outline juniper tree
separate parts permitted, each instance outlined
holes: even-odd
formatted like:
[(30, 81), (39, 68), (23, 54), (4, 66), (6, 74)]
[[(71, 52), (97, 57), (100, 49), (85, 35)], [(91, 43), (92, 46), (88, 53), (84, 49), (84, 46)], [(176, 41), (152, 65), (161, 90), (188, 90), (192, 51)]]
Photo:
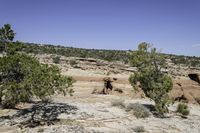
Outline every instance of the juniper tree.
[(40, 64), (38, 60), (25, 54), (19, 53), (15, 53), (15, 54), (7, 56), (0, 58), (0, 94), (1, 104), (2, 104), (6, 107), (14, 107), (17, 103), (21, 102), (25, 102), (29, 101), (32, 97), (36, 97), (43, 100), (47, 97), (59, 92), (61, 92), (65, 94), (70, 93), (68, 94), (72, 94), (73, 90), (68, 87), (72, 86), (73, 80), (71, 77), (63, 76), (60, 73), (60, 71), (58, 67), (54, 66), (55, 65), (50, 66), (46, 64)]
[[(42, 64), (35, 58), (23, 53), (16, 50), (21, 49), (14, 46), (11, 41), (9, 46), (7, 51), (6, 49), (7, 55), (0, 58), (0, 104), (7, 108), (12, 108), (17, 104), (21, 102), (27, 102), (31, 100), (31, 98), (36, 97), (42, 100), (44, 100), (48, 97), (56, 93), (62, 92), (64, 95), (73, 93), (73, 90), (68, 87), (71, 87), (74, 81), (71, 77), (61, 75), (60, 69), (56, 66), (52, 65)], [(5, 42), (10, 41), (14, 38), (12, 29), (9, 29), (10, 25), (4, 26), (7, 30), (0, 30), (0, 36), (1, 42)], [(1, 34), (8, 30), (12, 33), (7, 35)], [(15, 44), (21, 44), (19, 42)]]
[(129, 80), (134, 89), (138, 89), (138, 82), (145, 95), (148, 97), (153, 100), (154, 100), (156, 110), (161, 114), (163, 114), (168, 111), (167, 106), (170, 102), (169, 98), (167, 94), (172, 88), (172, 79), (166, 74), (163, 71), (166, 67), (165, 59), (163, 58), (161, 54), (157, 53), (156, 49), (155, 48), (151, 48), (149, 44), (144, 42), (138, 45), (138, 51), (136, 51), (132, 52), (130, 62), (132, 66), (137, 67), (137, 72), (136, 72), (130, 76)]
[(3, 46), (1, 46), (1, 50), (1, 52), (6, 51), (7, 51), (7, 46), (9, 42), (13, 41), (13, 40), (15, 36), (15, 34), (13, 30), (12, 29), (10, 24), (4, 24), (4, 25), (0, 30), (0, 39), (1, 45), (3, 44)]

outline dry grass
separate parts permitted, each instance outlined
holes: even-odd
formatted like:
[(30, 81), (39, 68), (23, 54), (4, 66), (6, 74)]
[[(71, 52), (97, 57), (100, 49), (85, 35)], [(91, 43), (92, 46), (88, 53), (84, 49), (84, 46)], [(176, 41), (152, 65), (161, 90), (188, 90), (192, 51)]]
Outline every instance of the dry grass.
[(144, 126), (138, 126), (134, 128), (133, 127), (133, 131), (137, 133), (141, 133), (146, 131), (145, 130)]
[(124, 100), (118, 99), (119, 100), (112, 101), (111, 105), (116, 107), (125, 108)]
[(132, 112), (135, 117), (138, 118), (145, 118), (150, 116), (150, 112), (146, 107), (141, 104), (137, 103), (131, 103), (126, 107), (126, 111), (128, 112)]

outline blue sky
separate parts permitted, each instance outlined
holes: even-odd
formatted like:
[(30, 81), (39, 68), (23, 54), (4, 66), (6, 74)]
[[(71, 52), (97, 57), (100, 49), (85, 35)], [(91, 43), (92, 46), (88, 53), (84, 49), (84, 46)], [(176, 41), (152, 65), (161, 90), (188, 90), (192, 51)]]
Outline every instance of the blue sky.
[(138, 44), (143, 41), (151, 43), (158, 49), (165, 53), (169, 53), (200, 56), (200, 0), (0, 0), (0, 26), (6, 23), (10, 23), (17, 34), (15, 40), (37, 43), (50, 44), (69, 46), (87, 48), (112, 49), (119, 49), (123, 50), (136, 49)]

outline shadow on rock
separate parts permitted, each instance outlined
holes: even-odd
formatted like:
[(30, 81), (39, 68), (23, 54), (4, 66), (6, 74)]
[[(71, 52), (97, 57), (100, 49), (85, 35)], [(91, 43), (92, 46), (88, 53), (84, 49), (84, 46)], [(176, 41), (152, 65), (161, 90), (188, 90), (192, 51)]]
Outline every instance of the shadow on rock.
[(18, 125), (21, 127), (30, 127), (32, 128), (37, 126), (46, 125), (51, 125), (55, 123), (53, 122), (59, 121), (58, 116), (63, 113), (68, 114), (75, 114), (78, 109), (77, 107), (62, 103), (40, 103), (33, 105), (31, 108), (19, 110), (17, 113), (11, 116), (4, 116), (0, 117), (0, 124), (7, 124), (12, 126), (13, 125)]
[(155, 106), (151, 104), (141, 104), (148, 109), (153, 115), (154, 117), (159, 118), (170, 118), (166, 116), (157, 112)]

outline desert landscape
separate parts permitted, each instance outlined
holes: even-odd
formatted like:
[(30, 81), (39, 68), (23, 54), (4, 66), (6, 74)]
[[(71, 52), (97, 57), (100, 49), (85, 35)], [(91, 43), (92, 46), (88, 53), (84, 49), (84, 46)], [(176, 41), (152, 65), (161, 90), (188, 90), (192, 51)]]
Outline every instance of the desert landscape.
[(200, 133), (200, 28), (200, 0), (155, 0), (0, 0), (0, 133)]
[[(130, 133), (135, 132), (158, 133), (187, 133), (189, 132), (196, 133), (200, 132), (200, 108), (198, 98), (199, 100), (200, 88), (199, 83), (190, 79), (186, 74), (197, 72), (200, 70), (190, 70), (190, 68), (181, 68), (181, 70), (176, 70), (176, 66), (169, 63), (169, 72), (173, 73), (174, 78), (173, 82), (174, 86), (169, 95), (174, 98), (180, 98), (184, 94), (185, 99), (180, 99), (169, 107), (169, 112), (166, 118), (161, 118), (155, 115), (151, 112), (149, 118), (136, 118), (132, 112), (127, 112), (125, 108), (130, 104), (138, 103), (146, 106), (150, 111), (150, 107), (154, 105), (153, 101), (144, 96), (143, 91), (134, 91), (128, 80), (129, 76), (135, 69), (124, 64), (120, 63), (111, 63), (106, 61), (94, 59), (69, 57), (61, 57), (60, 63), (54, 65), (58, 65), (61, 70), (63, 75), (71, 75), (76, 81), (73, 86), (74, 93), (73, 96), (53, 95), (51, 103), (21, 104), (17, 107), (23, 110), (1, 109), (0, 126), (0, 132), (28, 132), (32, 133), (37, 132), (49, 132), (53, 133), (58, 132), (62, 133), (73, 132), (81, 133), (88, 132), (94, 133), (101, 132), (119, 132)], [(181, 100), (182, 100), (188, 104), (191, 113), (186, 118), (176, 114), (176, 107)], [(104, 95), (100, 93), (104, 87), (104, 83), (103, 78), (108, 77), (112, 79), (117, 79), (112, 81), (113, 90)], [(53, 64), (53, 57), (57, 55), (35, 55), (42, 62), (40, 63)], [(44, 122), (42, 125), (31, 125), (30, 121), (32, 113), (34, 112), (34, 107), (36, 107), (36, 119), (40, 120)], [(68, 64), (69, 60), (74, 60), (77, 64), (72, 66)], [(177, 71), (182, 71), (183, 75), (176, 75)], [(48, 119), (53, 119), (52, 123), (48, 123)]]

